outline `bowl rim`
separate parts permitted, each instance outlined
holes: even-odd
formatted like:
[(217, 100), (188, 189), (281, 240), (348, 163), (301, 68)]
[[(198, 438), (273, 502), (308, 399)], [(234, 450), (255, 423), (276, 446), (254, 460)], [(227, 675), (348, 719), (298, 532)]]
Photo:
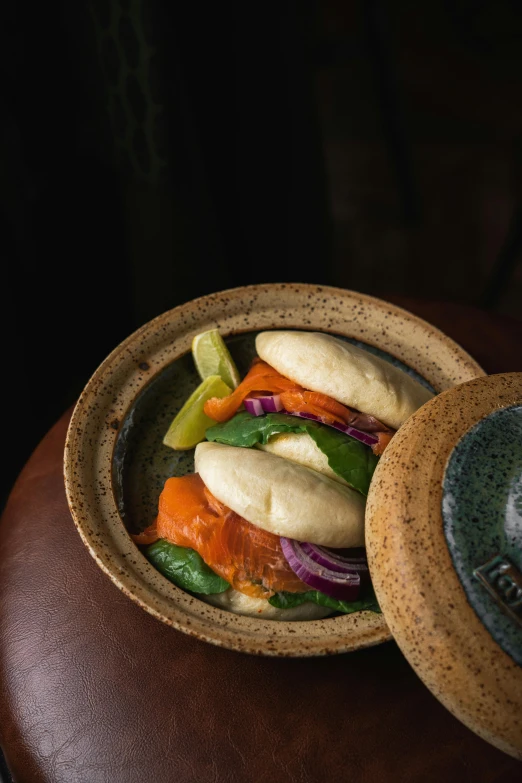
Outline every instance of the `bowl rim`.
[[(462, 347), (434, 326), (401, 307), (369, 295), (335, 287), (301, 283), (266, 283), (232, 288), (202, 296), (172, 308), (145, 323), (117, 345), (93, 373), (77, 401), (68, 427), (64, 455), (64, 479), (69, 509), (81, 539), (100, 568), (125, 595), (163, 623), (215, 645), (260, 655), (304, 657), (346, 652), (378, 644), (393, 638), (382, 615), (366, 612), (314, 621), (276, 621), (231, 614), (185, 593), (156, 571), (133, 543), (118, 512), (112, 478), (112, 457), (120, 428), (138, 395), (167, 365), (189, 352), (192, 336), (216, 324), (225, 337), (266, 328), (297, 328), (328, 332), (362, 340), (404, 361), (410, 347), (402, 332), (405, 328), (416, 347), (408, 363), (431, 383), (437, 375), (437, 392), (486, 373)], [(428, 361), (421, 348), (432, 347), (436, 359)], [(288, 318), (288, 300), (298, 307)], [(252, 314), (257, 318), (254, 326), (249, 322)], [(383, 345), (385, 333), (391, 345)], [(267, 324), (277, 316), (278, 323)]]

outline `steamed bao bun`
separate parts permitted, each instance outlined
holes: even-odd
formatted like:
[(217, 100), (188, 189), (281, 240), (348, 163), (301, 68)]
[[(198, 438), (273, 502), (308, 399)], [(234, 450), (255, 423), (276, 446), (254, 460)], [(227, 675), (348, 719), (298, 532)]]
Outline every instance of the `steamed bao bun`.
[(283, 375), (309, 390), (322, 393), (345, 405), (373, 416), (389, 427), (397, 429), (419, 408), (432, 397), (432, 393), (402, 370), (363, 349), (327, 334), (313, 332), (285, 331), (260, 332), (256, 339), (256, 349), (259, 356)]
[[(319, 333), (278, 331), (260, 333), (256, 339), (256, 346), (259, 356), (284, 375), (310, 390), (324, 393), (342, 403), (374, 416), (389, 426), (398, 427), (413, 412), (433, 395), (424, 387), (405, 373), (366, 351), (331, 336)], [(267, 444), (257, 444), (258, 448), (313, 469), (346, 486), (346, 481), (331, 469), (326, 456), (307, 433), (284, 433), (272, 437)]]
[(254, 598), (230, 588), (223, 593), (200, 596), (205, 601), (215, 606), (238, 614), (266, 619), (285, 621), (305, 621), (322, 619), (333, 613), (332, 609), (309, 602), (304, 603), (294, 608), (280, 609), (273, 606), (265, 598)]
[(235, 447), (212, 442), (203, 442), (197, 445), (195, 453), (195, 471), (199, 473), (205, 485), (216, 498), (251, 523), (273, 534), (328, 547), (339, 548), (364, 546), (364, 521), (365, 499), (357, 492), (312, 469), (260, 450)]

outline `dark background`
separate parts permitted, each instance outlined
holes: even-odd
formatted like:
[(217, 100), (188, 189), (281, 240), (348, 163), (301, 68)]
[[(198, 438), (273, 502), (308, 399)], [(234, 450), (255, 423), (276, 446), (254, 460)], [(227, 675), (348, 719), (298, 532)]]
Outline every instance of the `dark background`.
[(160, 0), (63, 0), (52, 3), (11, 3), (4, 7), (0, 37), (1, 89), (0, 212), (2, 275), (2, 407), (5, 437), (1, 488), (3, 500), (25, 460), (47, 429), (76, 398), (94, 369), (121, 340), (154, 315), (201, 294), (248, 283), (290, 281), (337, 285), (381, 296), (397, 294), (468, 303), (521, 319), (522, 295), (520, 195), (522, 178), (522, 4), (518, 0), (316, 1), (265, 3), (170, 3)]

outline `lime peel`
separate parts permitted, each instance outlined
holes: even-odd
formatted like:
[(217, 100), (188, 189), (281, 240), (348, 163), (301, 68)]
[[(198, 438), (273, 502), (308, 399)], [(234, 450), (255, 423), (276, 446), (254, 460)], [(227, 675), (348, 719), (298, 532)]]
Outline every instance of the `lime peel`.
[(237, 388), (241, 380), (240, 376), (234, 361), (218, 329), (214, 328), (201, 333), (195, 336), (192, 342), (192, 353), (195, 365), (200, 376), (203, 380), (210, 376), (219, 375), (225, 383), (233, 389)]
[(163, 444), (177, 450), (189, 450), (205, 439), (205, 431), (216, 422), (205, 414), (203, 410), (204, 405), (207, 400), (214, 397), (222, 398), (231, 394), (231, 389), (219, 375), (212, 375), (205, 378), (184, 404), (173, 420), (163, 439)]

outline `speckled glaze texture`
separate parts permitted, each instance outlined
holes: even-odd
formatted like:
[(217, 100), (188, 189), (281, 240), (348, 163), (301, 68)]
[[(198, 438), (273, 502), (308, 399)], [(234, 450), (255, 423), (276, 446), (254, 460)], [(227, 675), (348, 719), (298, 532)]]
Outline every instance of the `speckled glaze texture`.
[(522, 612), (519, 620), (503, 608), (504, 604), (488, 591), (475, 572), (498, 555), (522, 575), (522, 406), (514, 406), (495, 411), (478, 422), (457, 444), (448, 461), (444, 477), (442, 509), (445, 536), (455, 568), (471, 605), (499, 646), (522, 667)]
[[(522, 373), (512, 373), (476, 379), (441, 394), (426, 404), (409, 419), (394, 438), (377, 467), (372, 482), (366, 515), (366, 540), (371, 574), (378, 598), (393, 636), (417, 673), (434, 694), (453, 714), (483, 738), (515, 757), (522, 758), (522, 667), (499, 646), (469, 601), (447, 545), (442, 514), (444, 474), (455, 448), (477, 423), (494, 412), (520, 405), (522, 401)], [(498, 500), (491, 505), (491, 515), (499, 514)], [(494, 460), (490, 460), (491, 483), (495, 481)], [(468, 524), (473, 524), (471, 508)]]
[(172, 366), (174, 388), (176, 372), (192, 372), (189, 352), (194, 335), (217, 326), (225, 338), (262, 329), (291, 328), (323, 331), (355, 339), (385, 351), (417, 372), (438, 392), (484, 373), (470, 356), (437, 329), (409, 313), (384, 301), (341, 289), (301, 284), (266, 284), (233, 289), (198, 299), (165, 313), (138, 330), (114, 350), (93, 375), (76, 405), (67, 434), (64, 467), (67, 496), (74, 522), (88, 550), (111, 579), (126, 595), (155, 617), (177, 629), (217, 645), (254, 654), (286, 656), (313, 656), (344, 652), (377, 644), (391, 637), (382, 615), (366, 612), (311, 622), (274, 622), (235, 615), (210, 606), (180, 590), (155, 571), (133, 543), (123, 523), (113, 469), (125, 471), (125, 458), (115, 463), (114, 456), (120, 430), (126, 428), (128, 437), (133, 427), (132, 407), (139, 396), (163, 370)]

